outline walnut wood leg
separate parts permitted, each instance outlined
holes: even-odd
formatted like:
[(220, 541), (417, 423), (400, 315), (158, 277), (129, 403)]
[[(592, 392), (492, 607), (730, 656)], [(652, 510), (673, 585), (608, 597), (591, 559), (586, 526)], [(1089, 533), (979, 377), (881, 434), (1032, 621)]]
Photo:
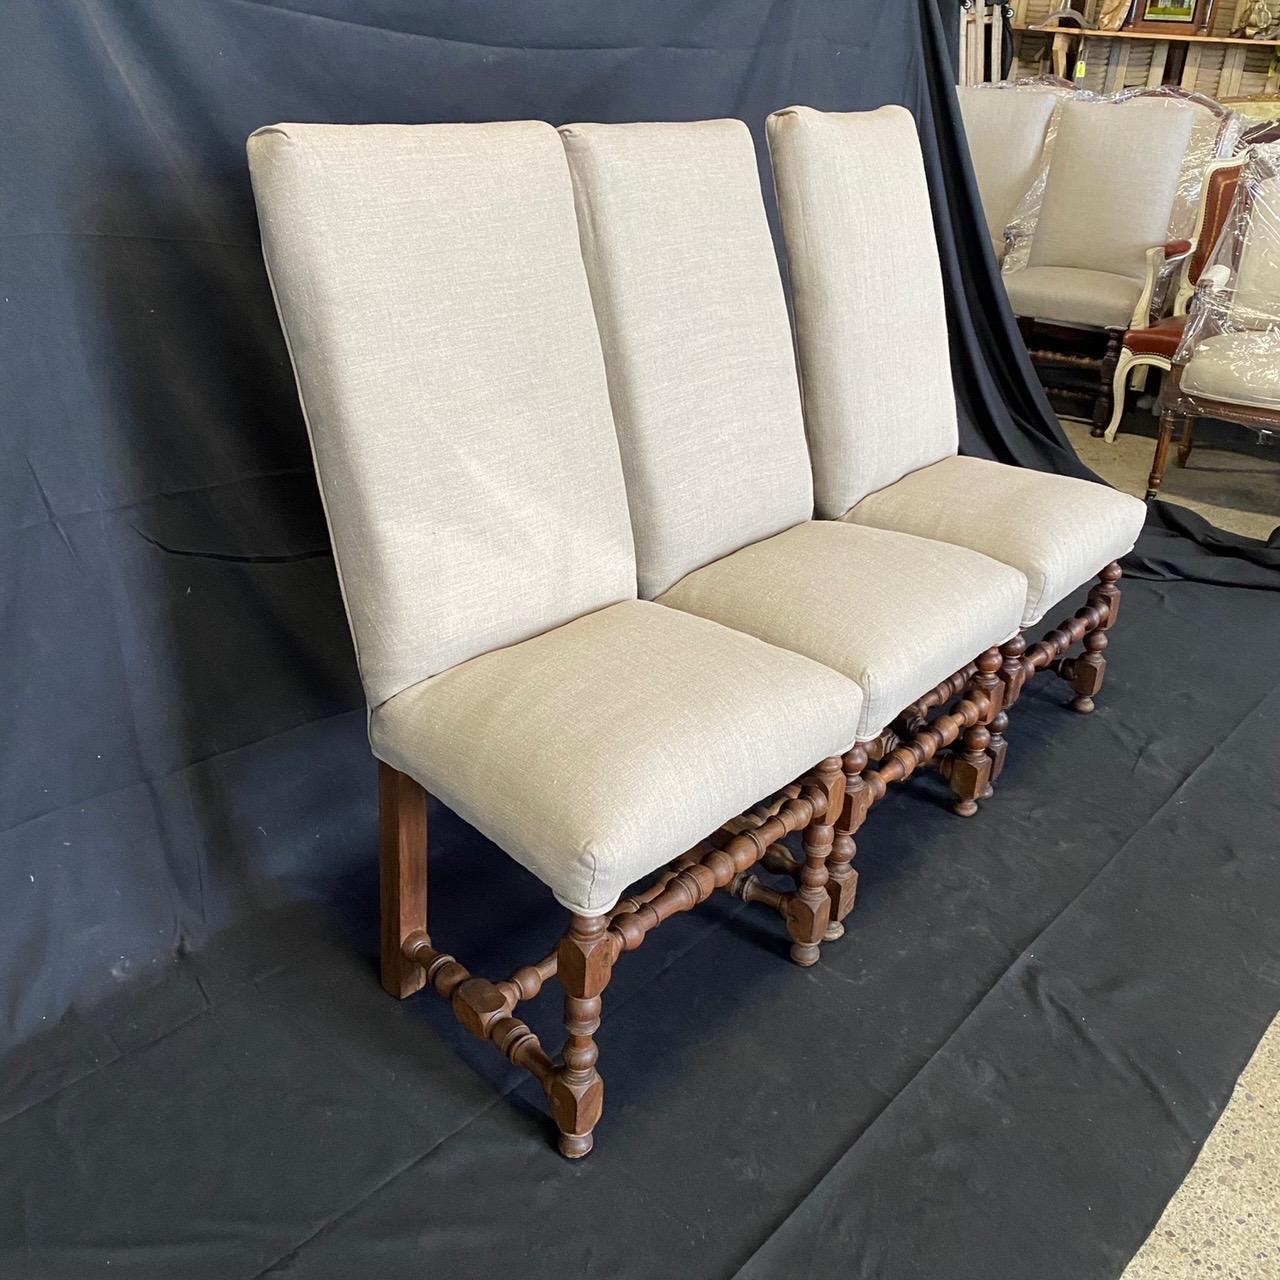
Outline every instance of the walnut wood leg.
[(1161, 486), (1167, 464), (1169, 451), (1178, 419), (1178, 415), (1167, 409), (1161, 416), (1157, 441), (1145, 498), (1148, 502), (1156, 497)]
[(990, 721), (991, 740), (987, 752), (991, 762), (989, 784), (983, 798), (987, 798), (993, 793), (994, 785), (1002, 773), (1007, 753), (1007, 741), (1005, 737), (1009, 723), (1008, 708), (1012, 706), (1019, 694), (1024, 676), (1022, 658), (1026, 648), (1026, 640), (1020, 632), (1000, 647), (1001, 663), (998, 678), (1002, 687), (1000, 712)]
[(563, 1053), (563, 1064), (555, 1070), (548, 1090), (553, 1116), (560, 1132), (559, 1149), (569, 1159), (584, 1157), (593, 1147), (593, 1130), (603, 1110), (603, 1082), (596, 1068), (598, 1050), (594, 1037), (600, 1025), (602, 1004), (601, 994), (610, 980), (615, 948), (608, 935), (608, 917), (586, 917), (572, 914), (569, 929), (562, 939), (557, 952), (557, 973), (565, 994), (565, 1024), (569, 1034)]
[(1100, 370), (1100, 386), (1094, 407), (1091, 436), (1100, 437), (1106, 433), (1113, 406), (1113, 380), (1119, 360), (1123, 334), (1121, 330), (1109, 330), (1107, 347)]
[(1176, 462), (1179, 467), (1186, 467), (1194, 446), (1194, 436), (1195, 420), (1193, 416), (1188, 415), (1183, 417), (1183, 425), (1176, 453)]
[(381, 936), (381, 980), (385, 991), (401, 999), (420, 991), (427, 977), (421, 965), (404, 954), (404, 942), (411, 934), (427, 932), (427, 793), (411, 778), (379, 760), (380, 884)]
[(845, 932), (843, 921), (852, 911), (855, 903), (858, 874), (852, 863), (857, 853), (855, 837), (868, 811), (871, 796), (862, 775), (868, 764), (868, 755), (864, 745), (856, 744), (843, 758), (842, 764), (845, 778), (845, 797), (841, 815), (835, 826), (831, 853), (827, 863), (828, 876), (827, 889), (830, 899), (830, 920), (824, 936), (825, 941), (837, 941)]
[(842, 816), (845, 788), (845, 782), (841, 757), (833, 756), (822, 761), (815, 771), (812, 787), (807, 785), (802, 795), (813, 803), (813, 815), (804, 832), (803, 843), (805, 858), (800, 870), (797, 890), (787, 898), (785, 918), (792, 941), (790, 956), (796, 964), (806, 967), (815, 964), (820, 957), (820, 945), (827, 931), (831, 914), (831, 900), (828, 890), (829, 875), (827, 865), (834, 844), (835, 822)]
[(982, 719), (965, 730), (962, 750), (952, 758), (948, 772), (948, 780), (957, 798), (952, 810), (959, 816), (971, 816), (977, 812), (977, 801), (989, 792), (992, 764), (988, 751), (993, 740), (989, 725), (1001, 713), (1003, 688), (998, 674), (1002, 666), (1002, 656), (999, 648), (992, 648), (979, 657), (977, 671), (969, 683), (969, 689), (986, 697), (989, 709)]

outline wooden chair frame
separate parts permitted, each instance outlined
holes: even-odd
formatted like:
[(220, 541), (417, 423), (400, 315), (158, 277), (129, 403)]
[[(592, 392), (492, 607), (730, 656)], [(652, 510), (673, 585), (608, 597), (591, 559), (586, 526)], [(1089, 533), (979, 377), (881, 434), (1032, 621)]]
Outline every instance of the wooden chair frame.
[[(427, 793), (413, 778), (379, 761), (381, 972), (383, 988), (401, 1000), (429, 985), (449, 1002), (459, 1023), (537, 1079), (546, 1093), (564, 1157), (579, 1158), (590, 1152), (605, 1098), (595, 1037), (601, 1022), (602, 996), (620, 954), (637, 949), (649, 932), (671, 916), (693, 909), (719, 890), (778, 911), (791, 937), (791, 960), (806, 967), (818, 962), (822, 942), (840, 939), (857, 896), (856, 837), (868, 814), (893, 783), (904, 781), (925, 765), (939, 769), (957, 797), (954, 811), (968, 817), (991, 792), (1006, 760), (1008, 712), (1032, 674), (1052, 668), (1076, 689), (1075, 710), (1090, 712), (1105, 671), (1106, 632), (1117, 616), (1119, 567), (1106, 567), (1084, 607), (1030, 648), (1021, 635), (987, 652), (914, 702), (875, 740), (823, 760), (810, 772), (720, 829), (601, 916), (569, 915), (568, 927), (553, 952), (498, 982), (477, 976), (434, 944), (428, 930), (428, 848)], [(517, 1012), (520, 1003), (533, 999), (553, 977), (563, 988), (567, 1042), (557, 1063)], [(754, 874), (757, 867), (793, 880), (795, 889), (779, 889)], [(803, 832), (803, 858), (795, 857), (781, 842), (793, 832)], [(1076, 660), (1062, 656), (1080, 638), (1087, 652)]]
[[(728, 824), (707, 842), (672, 862), (649, 886), (621, 899), (610, 912), (597, 917), (570, 913), (568, 927), (554, 952), (497, 983), (471, 974), (460, 962), (434, 945), (427, 929), (427, 793), (413, 778), (379, 761), (382, 986), (391, 994), (402, 999), (429, 985), (449, 1001), (457, 1020), (476, 1037), (490, 1042), (512, 1062), (530, 1072), (544, 1087), (558, 1132), (560, 1150), (568, 1159), (586, 1156), (593, 1146), (593, 1131), (603, 1110), (603, 1086), (594, 1036), (601, 1022), (602, 996), (618, 956), (639, 946), (649, 932), (671, 916), (693, 908), (720, 889), (776, 908), (792, 937), (791, 958), (804, 967), (816, 962), (831, 918), (827, 863), (846, 798), (840, 757), (835, 755), (752, 811), (747, 819)], [(553, 976), (564, 990), (564, 1019), (568, 1037), (560, 1062), (555, 1062), (516, 1011), (519, 1004), (535, 997)], [(793, 832), (804, 831), (804, 859), (795, 869), (797, 888), (790, 892), (755, 886), (748, 873), (780, 841)]]

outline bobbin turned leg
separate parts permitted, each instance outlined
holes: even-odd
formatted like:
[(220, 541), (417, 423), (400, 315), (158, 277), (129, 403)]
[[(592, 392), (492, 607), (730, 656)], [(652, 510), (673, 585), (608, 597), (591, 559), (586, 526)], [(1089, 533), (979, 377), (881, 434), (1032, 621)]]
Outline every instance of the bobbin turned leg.
[(412, 778), (379, 760), (380, 890), (381, 933), (381, 979), (384, 990), (400, 999), (420, 991), (427, 978), (422, 967), (403, 953), (404, 939), (415, 933), (425, 934), (427, 926), (427, 794)]
[(837, 941), (845, 932), (843, 921), (854, 908), (858, 875), (852, 864), (857, 852), (855, 836), (868, 811), (871, 795), (862, 776), (868, 764), (868, 754), (863, 744), (856, 744), (843, 758), (842, 764), (845, 780), (845, 796), (840, 818), (836, 823), (831, 852), (827, 864), (828, 874), (827, 889), (830, 899), (830, 920), (824, 936), (825, 941)]
[(548, 1092), (554, 1118), (560, 1132), (559, 1149), (569, 1159), (584, 1157), (593, 1148), (592, 1132), (603, 1110), (603, 1082), (596, 1068), (598, 1052), (594, 1036), (601, 1022), (602, 992), (610, 980), (615, 948), (607, 932), (609, 923), (607, 916), (587, 917), (572, 914), (569, 929), (560, 942), (557, 955), (557, 973), (565, 994), (565, 1024), (569, 1034), (563, 1053), (563, 1064), (555, 1070)]
[(986, 699), (987, 710), (980, 720), (965, 730), (962, 750), (951, 759), (948, 771), (948, 780), (957, 798), (952, 810), (959, 816), (971, 816), (977, 812), (977, 800), (989, 793), (993, 759), (987, 754), (993, 738), (989, 725), (1001, 712), (1003, 687), (998, 676), (1002, 663), (1001, 651), (994, 647), (981, 655), (977, 662), (978, 670), (970, 680), (968, 690)]
[(800, 872), (797, 890), (787, 900), (786, 921), (792, 944), (790, 950), (791, 960), (804, 967), (814, 965), (820, 957), (820, 945), (828, 931), (831, 909), (828, 862), (834, 844), (835, 822), (841, 817), (845, 791), (845, 782), (841, 756), (823, 759), (801, 794), (813, 805), (812, 817), (804, 831), (803, 844), (805, 860)]
[(1113, 561), (1101, 571), (1098, 582), (1090, 591), (1087, 602), (1091, 606), (1105, 610), (1105, 617), (1097, 628), (1087, 633), (1083, 640), (1084, 654), (1063, 663), (1063, 672), (1076, 694), (1071, 704), (1072, 709), (1081, 714), (1090, 714), (1095, 708), (1095, 697), (1102, 687), (1107, 665), (1105, 655), (1109, 642), (1107, 632), (1117, 620), (1120, 600), (1120, 590), (1117, 584), (1121, 576), (1121, 568)]

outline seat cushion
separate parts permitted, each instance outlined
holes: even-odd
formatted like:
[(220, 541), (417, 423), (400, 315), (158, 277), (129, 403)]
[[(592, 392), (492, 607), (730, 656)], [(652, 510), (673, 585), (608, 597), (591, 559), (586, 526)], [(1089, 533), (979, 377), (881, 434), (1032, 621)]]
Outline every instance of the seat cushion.
[(808, 522), (693, 572), (658, 599), (660, 603), (719, 622), (832, 667), (860, 684), (865, 697), (858, 733), (859, 740), (872, 739), (908, 705), (990, 646), (1002, 643), (1017, 631), (1026, 592), (1025, 578), (1004, 565), (961, 548), (899, 534), (827, 521)]
[(1193, 394), (1230, 404), (1256, 406), (1272, 409), (1280, 408), (1280, 330), (1222, 333), (1206, 339), (1196, 346), (1181, 375), (1181, 389)]
[(817, 663), (708, 622), (648, 602), (630, 601), (605, 608), (523, 643), (483, 655), (405, 690), (372, 712), (370, 734), (375, 755), (409, 775), (545, 882), (564, 906), (584, 914), (603, 914), (627, 886), (690, 848), (729, 819), (854, 742), (862, 699), (858, 685)]
[(1134, 310), (1142, 291), (1142, 281), (1105, 272), (1063, 267), (1043, 267), (1031, 266), (1006, 273), (1003, 278), (1015, 315), (1066, 324), (1126, 329), (1130, 326)]
[(846, 521), (901, 531), (969, 548), (1020, 570), (1027, 580), (1027, 595), (1021, 621), (1027, 627), (1039, 621), (1046, 611), (1134, 545), (1146, 515), (1143, 502), (1100, 483), (1042, 473), (977, 458), (957, 457), (927, 467), (862, 501), (845, 516)]

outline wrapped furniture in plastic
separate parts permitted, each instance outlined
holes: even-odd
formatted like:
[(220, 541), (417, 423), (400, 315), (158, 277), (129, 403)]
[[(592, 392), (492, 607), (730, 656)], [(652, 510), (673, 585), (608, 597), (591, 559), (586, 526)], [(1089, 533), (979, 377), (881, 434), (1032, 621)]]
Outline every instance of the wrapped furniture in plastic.
[(1169, 235), (1177, 211), (1194, 186), (1197, 200), (1202, 171), (1198, 166), (1197, 134), (1220, 136), (1221, 118), (1190, 96), (1161, 91), (1122, 95), (1108, 100), (1072, 99), (1063, 104), (1055, 143), (1047, 166), (1038, 216), (1031, 218), (1036, 192), (1029, 193), (1017, 216), (1018, 225), (1032, 230), (1014, 241), (1004, 264), (1004, 280), (1015, 312), (1028, 326), (1037, 323), (1081, 330), (1105, 330), (1109, 335), (1106, 354), (1099, 365), (1087, 358), (1056, 359), (1053, 352), (1039, 353), (1045, 363), (1084, 364), (1101, 369), (1093, 417), (1100, 430), (1110, 417), (1111, 383), (1124, 331), (1147, 324), (1158, 312), (1171, 267), (1192, 253), (1190, 240)]
[(1012, 83), (989, 83), (959, 87), (959, 102), (988, 231), (998, 264), (1003, 262), (1014, 232), (1014, 216), (1028, 188), (1039, 179), (1056, 130), (1057, 113), (1060, 102), (1074, 93), (1068, 84), (1050, 76)]
[(1244, 164), (1229, 216), (1198, 283), (1192, 307), (1162, 398), (1161, 427), (1147, 497), (1154, 497), (1160, 486), (1174, 432), (1183, 424), (1179, 458), (1184, 464), (1190, 452), (1195, 418), (1209, 416), (1249, 426), (1265, 436), (1280, 432), (1280, 144), (1251, 147)]

